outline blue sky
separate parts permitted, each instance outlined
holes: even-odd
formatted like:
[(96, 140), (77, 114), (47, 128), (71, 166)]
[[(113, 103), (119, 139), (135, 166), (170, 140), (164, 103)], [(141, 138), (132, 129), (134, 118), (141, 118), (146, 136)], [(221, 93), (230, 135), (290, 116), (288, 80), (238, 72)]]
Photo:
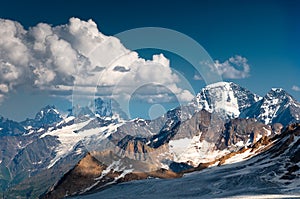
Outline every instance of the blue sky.
[[(241, 85), (262, 96), (268, 92), (272, 87), (282, 87), (300, 101), (300, 91), (296, 91), (296, 87), (300, 87), (300, 61), (299, 57), (300, 51), (300, 2), (295, 0), (287, 1), (266, 0), (244, 1), (231, 0), (225, 1), (171, 1), (138, 1), (134, 0), (129, 2), (123, 1), (94, 1), (90, 0), (80, 1), (45, 1), (41, 3), (37, 1), (11, 1), (1, 2), (0, 13), (0, 18), (15, 20), (22, 24), (26, 29), (42, 22), (54, 25), (67, 24), (70, 17), (77, 17), (83, 20), (93, 19), (97, 24), (100, 31), (107, 35), (113, 35), (129, 29), (152, 26), (172, 29), (188, 35), (202, 45), (214, 60), (223, 62), (236, 55), (240, 55), (246, 58), (250, 67), (250, 76), (242, 79), (223, 79), (227, 81), (232, 81)], [(47, 93), (35, 93), (33, 98), (24, 88), (24, 93), (13, 93), (0, 105), (0, 113), (5, 116), (19, 120), (25, 117), (29, 117), (42, 106), (51, 103), (54, 99), (45, 97)], [(187, 74), (193, 83), (194, 89), (198, 90), (206, 84), (204, 82), (192, 80), (192, 72), (186, 72), (189, 64), (174, 55), (166, 53), (166, 57), (170, 59), (172, 67)], [(140, 56), (148, 59), (152, 53), (159, 51), (140, 51)], [(59, 100), (59, 106), (67, 105), (63, 100)]]

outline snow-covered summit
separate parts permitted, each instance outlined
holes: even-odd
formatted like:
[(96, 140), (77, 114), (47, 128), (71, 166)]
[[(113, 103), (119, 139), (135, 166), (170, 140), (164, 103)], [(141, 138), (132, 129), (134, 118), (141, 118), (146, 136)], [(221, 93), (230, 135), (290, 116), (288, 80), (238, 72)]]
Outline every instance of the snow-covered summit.
[(20, 123), (26, 127), (32, 127), (36, 129), (38, 129), (45, 126), (50, 126), (55, 124), (63, 120), (63, 117), (55, 107), (55, 106), (48, 105), (44, 107), (36, 114), (34, 119), (28, 119)]
[(295, 100), (291, 95), (281, 88), (272, 88), (262, 99), (252, 106), (250, 107), (241, 114), (241, 117), (249, 117), (256, 118), (260, 121), (266, 124), (279, 123), (286, 125), (295, 122), (300, 121), (300, 103)]
[(198, 109), (203, 109), (209, 112), (217, 112), (221, 113), (230, 118), (237, 118), (240, 114), (241, 111), (257, 102), (262, 98), (255, 94), (244, 88), (243, 88), (238, 85), (231, 82), (216, 82), (218, 83), (211, 84), (202, 89), (200, 93), (198, 93), (192, 102)]
[(62, 117), (57, 109), (53, 106), (47, 105), (47, 106), (43, 108), (36, 114), (35, 119), (37, 121), (47, 124), (51, 124), (56, 123), (62, 120)]

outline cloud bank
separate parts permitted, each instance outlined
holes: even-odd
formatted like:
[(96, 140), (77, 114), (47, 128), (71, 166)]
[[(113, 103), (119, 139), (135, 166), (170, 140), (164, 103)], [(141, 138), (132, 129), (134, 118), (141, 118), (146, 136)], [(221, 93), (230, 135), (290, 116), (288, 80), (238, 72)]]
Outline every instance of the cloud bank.
[[(77, 18), (71, 18), (68, 24), (53, 27), (48, 24), (42, 23), (25, 30), (20, 23), (10, 20), (0, 19), (0, 101), (9, 92), (21, 85), (27, 85), (35, 89), (47, 90), (69, 94), (75, 84), (78, 91), (87, 94), (101, 93), (101, 95), (119, 94), (128, 98), (139, 85), (143, 86), (148, 84), (165, 86), (182, 101), (189, 101), (193, 96), (189, 91), (179, 87), (178, 84), (180, 80), (176, 74), (171, 69), (169, 60), (161, 54), (153, 56), (153, 60), (147, 60), (140, 58), (136, 52), (126, 49), (117, 38), (104, 35), (98, 29), (96, 23), (91, 20), (83, 21)], [(156, 97), (161, 98), (161, 93), (158, 92)], [(155, 93), (150, 95), (155, 98)]]
[[(170, 62), (163, 54), (153, 55), (152, 60), (141, 59), (137, 53), (126, 48), (117, 37), (110, 36), (106, 36), (99, 31), (96, 23), (93, 20), (83, 21), (77, 18), (71, 18), (68, 24), (57, 26), (53, 26), (44, 23), (40, 23), (26, 31), (20, 23), (10, 20), (0, 19), (0, 102), (10, 92), (21, 86), (41, 91), (49, 91), (54, 94), (69, 97), (75, 88), (77, 94), (87, 97), (96, 95), (109, 97), (113, 96), (128, 100), (138, 88), (143, 87), (144, 90), (143, 95), (135, 95), (148, 102), (170, 101), (174, 100), (174, 95), (180, 102), (188, 102), (193, 98), (193, 94), (188, 90), (180, 86), (181, 80), (179, 76), (173, 70), (170, 66)], [(215, 63), (215, 67), (210, 67), (225, 78), (234, 79), (244, 78), (249, 76), (250, 68), (245, 57), (235, 56), (222, 63), (218, 59)], [(194, 80), (203, 80), (199, 75), (194, 77)], [(169, 90), (169, 94), (165, 92)]]

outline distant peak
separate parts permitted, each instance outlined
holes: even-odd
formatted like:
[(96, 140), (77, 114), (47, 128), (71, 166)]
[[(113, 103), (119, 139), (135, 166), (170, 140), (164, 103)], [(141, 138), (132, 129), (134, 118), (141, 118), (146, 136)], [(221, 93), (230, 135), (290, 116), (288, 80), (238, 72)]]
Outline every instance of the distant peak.
[(35, 120), (36, 119), (41, 120), (41, 118), (42, 118), (49, 114), (54, 115), (60, 115), (60, 114), (56, 109), (54, 105), (48, 105), (44, 107), (36, 114)]
[(48, 105), (42, 108), (41, 109), (40, 111), (44, 110), (55, 109), (55, 106), (53, 105)]
[(54, 105), (48, 105), (46, 106), (39, 111), (40, 113), (43, 112), (43, 114), (46, 114), (50, 112), (54, 112), (56, 114), (60, 114)]
[(285, 91), (281, 88), (272, 88), (271, 91), (276, 92), (280, 92)]
[(273, 88), (266, 94), (265, 99), (272, 100), (270, 99), (275, 99), (275, 98), (283, 100), (284, 99), (286, 99), (290, 101), (295, 101), (295, 99), (288, 93), (283, 89), (281, 88)]
[(280, 88), (272, 88), (267, 94), (268, 96), (272, 95), (271, 96), (277, 95), (276, 96), (280, 95), (283, 96), (290, 96), (284, 89)]

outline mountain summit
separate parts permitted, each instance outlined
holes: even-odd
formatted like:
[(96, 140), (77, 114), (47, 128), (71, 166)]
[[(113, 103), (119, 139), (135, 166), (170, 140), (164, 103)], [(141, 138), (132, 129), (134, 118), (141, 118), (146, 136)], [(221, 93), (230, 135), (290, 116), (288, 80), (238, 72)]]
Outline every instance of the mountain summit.
[(48, 105), (43, 108), (36, 114), (34, 119), (28, 119), (20, 123), (25, 126), (30, 127), (37, 129), (46, 126), (50, 126), (59, 122), (63, 120), (63, 118), (62, 116), (57, 109), (53, 106)]
[(240, 114), (240, 112), (247, 108), (251, 106), (261, 99), (261, 97), (238, 85), (234, 83), (230, 82), (219, 82), (207, 86), (201, 90), (201, 92), (197, 94), (192, 103), (199, 109), (203, 109), (209, 112), (217, 112), (221, 113), (230, 118), (237, 118)]
[(285, 126), (291, 123), (299, 122), (300, 118), (300, 103), (296, 101), (293, 97), (281, 88), (272, 88), (262, 99), (248, 108), (242, 113), (240, 117), (245, 118), (255, 118), (264, 123), (269, 124), (280, 123)]

